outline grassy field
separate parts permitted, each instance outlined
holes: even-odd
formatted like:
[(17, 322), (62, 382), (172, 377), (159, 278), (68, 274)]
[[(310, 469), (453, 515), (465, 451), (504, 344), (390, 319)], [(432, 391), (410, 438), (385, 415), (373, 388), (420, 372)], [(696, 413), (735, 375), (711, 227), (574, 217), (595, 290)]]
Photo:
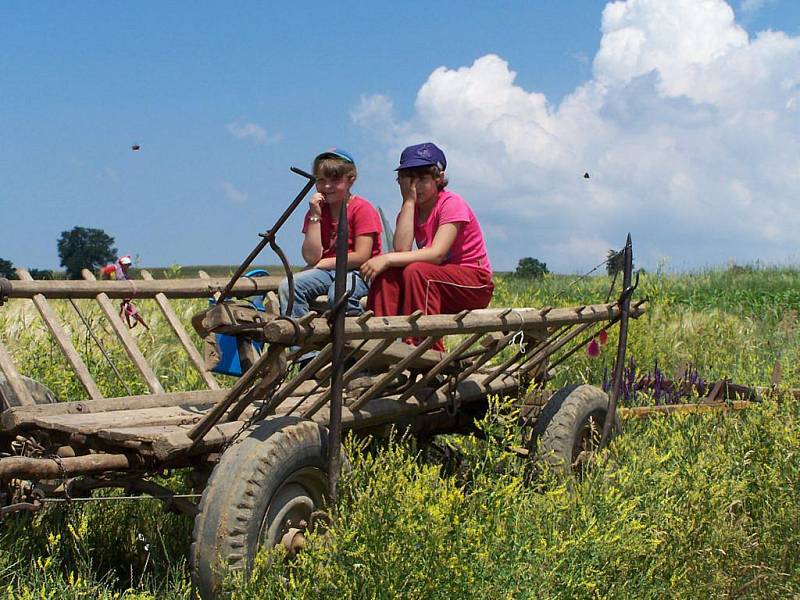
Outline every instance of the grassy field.
[[(609, 449), (605, 468), (592, 471), (579, 485), (568, 486), (551, 480), (535, 488), (523, 486), (524, 464), (503, 449), (515, 443), (519, 432), (501, 400), (482, 424), (486, 438), (447, 438), (464, 457), (456, 466), (411, 439), (348, 446), (352, 470), (345, 479), (335, 527), (325, 544), (312, 537), (308, 550), (289, 568), (265, 554), (252, 577), (229, 582), (236, 597), (337, 598), (533, 598), (800, 598), (800, 408), (797, 403), (768, 401), (747, 412), (630, 422)], [(775, 361), (780, 362), (784, 385), (800, 388), (800, 273), (794, 269), (734, 269), (680, 275), (646, 274), (637, 294), (650, 299), (649, 312), (631, 326), (629, 353), (642, 370), (658, 367), (669, 373), (690, 361), (707, 381), (723, 377), (751, 385), (768, 385)], [(191, 523), (187, 518), (163, 513), (158, 502), (147, 500), (61, 506), (0, 524), (0, 590), (9, 598), (190, 598), (190, 587), (186, 564)], [(82, 392), (28, 302), (15, 301), (0, 309), (0, 333), (24, 372), (44, 382), (62, 398), (80, 398)], [(536, 284), (498, 276), (494, 306), (579, 305), (605, 297), (610, 281), (605, 277), (582, 279), (554, 276)], [(140, 344), (167, 390), (202, 388), (201, 381), (171, 342), (167, 326), (150, 302), (139, 302), (152, 331), (138, 331)], [(127, 393), (65, 305), (57, 308), (73, 326), (73, 338), (107, 396)], [(561, 370), (553, 384), (600, 383), (613, 361), (611, 343), (595, 360), (580, 352)], [(96, 309), (89, 303), (78, 303), (119, 365), (127, 364)], [(146, 391), (144, 385), (127, 366), (122, 373), (133, 393)], [(174, 303), (185, 322), (203, 301)], [(185, 473), (166, 474), (173, 485), (182, 487)]]

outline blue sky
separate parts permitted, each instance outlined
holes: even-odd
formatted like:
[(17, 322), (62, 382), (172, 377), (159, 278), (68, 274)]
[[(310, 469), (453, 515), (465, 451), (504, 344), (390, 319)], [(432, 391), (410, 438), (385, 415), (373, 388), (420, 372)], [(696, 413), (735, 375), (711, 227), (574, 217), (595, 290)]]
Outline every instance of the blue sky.
[[(361, 171), (356, 190), (393, 215), (399, 204), (392, 171), (403, 145), (432, 138), (449, 153), (451, 188), (472, 203), (484, 228), (494, 266), (511, 270), (522, 256), (536, 256), (558, 271), (575, 272), (593, 265), (631, 230), (641, 265), (686, 269), (735, 261), (799, 262), (797, 177), (800, 177), (800, 3), (795, 0), (708, 0), (630, 0), (614, 3), (591, 0), (545, 0), (537, 2), (339, 3), (236, 3), (234, 9), (217, 3), (54, 3), (5, 2), (0, 7), (0, 256), (24, 267), (57, 268), (56, 238), (75, 225), (101, 228), (116, 238), (119, 252), (137, 255), (141, 266), (237, 263), (247, 254), (304, 182), (287, 171), (292, 164), (307, 169), (315, 153), (337, 144), (354, 153)], [(300, 261), (300, 213), (286, 225), (279, 239), (293, 260)]]

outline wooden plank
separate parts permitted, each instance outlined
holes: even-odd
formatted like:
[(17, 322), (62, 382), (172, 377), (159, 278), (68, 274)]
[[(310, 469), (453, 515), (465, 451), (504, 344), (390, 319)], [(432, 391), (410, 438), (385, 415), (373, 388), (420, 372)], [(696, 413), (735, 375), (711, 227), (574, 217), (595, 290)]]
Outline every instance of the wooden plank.
[[(163, 394), (164, 390), (136, 343), (125, 324), (111, 303), (108, 295), (100, 292), (95, 298), (108, 319), (120, 342), (136, 368), (142, 376), (151, 392)], [(86, 281), (95, 281), (95, 276), (89, 271), (85, 269), (81, 272)], [(129, 287), (129, 298), (135, 295)]]
[[(586, 305), (579, 315), (571, 308), (554, 309), (543, 315), (541, 310), (534, 308), (518, 308), (507, 314), (501, 309), (483, 309), (471, 311), (460, 320), (455, 319), (456, 315), (426, 315), (409, 323), (408, 316), (374, 317), (360, 324), (356, 318), (347, 318), (345, 324), (345, 334), (348, 340), (413, 337), (439, 337), (456, 334), (528, 331), (544, 333), (548, 328), (570, 324), (608, 321), (618, 318), (620, 313), (619, 305), (615, 304)], [(324, 319), (317, 319), (296, 331), (291, 323), (281, 320), (272, 321), (264, 325), (264, 338), (269, 342), (296, 345), (320, 343), (330, 339), (331, 331), (329, 323)], [(631, 317), (635, 318), (644, 313), (644, 305), (631, 310)]]
[(78, 414), (90, 414), (131, 409), (153, 408), (205, 403), (214, 404), (224, 397), (228, 390), (198, 390), (200, 391), (177, 392), (153, 395), (152, 394), (72, 402), (62, 402), (53, 404), (16, 407), (7, 410), (0, 414), (0, 422), (4, 431), (10, 432), (23, 428), (32, 427), (37, 417)]
[[(209, 388), (213, 390), (220, 389), (220, 387), (210, 372), (205, 369), (204, 361), (194, 344), (190, 338), (170, 304), (168, 299), (164, 293), (156, 293), (155, 299), (166, 319), (182, 345), (186, 351), (192, 363), (200, 374), (203, 380)], [(142, 270), (141, 275), (144, 281), (153, 281), (152, 275), (146, 270)]]
[[(139, 298), (154, 298), (157, 293), (163, 293), (169, 298), (206, 298), (223, 290), (230, 278), (214, 278), (198, 279), (166, 279), (147, 282), (139, 281), (135, 284), (131, 281), (89, 279), (85, 280), (35, 281), (9, 281), (9, 298), (31, 298), (37, 294), (42, 294), (49, 299), (94, 299), (100, 292), (113, 299), (129, 298), (134, 295)], [(242, 278), (235, 284), (231, 296), (249, 296), (277, 290), (282, 277), (272, 276), (254, 278)]]
[[(20, 404), (24, 406), (36, 404), (31, 394), (17, 370), (10, 354), (0, 340), (0, 371), (5, 377), (12, 391), (16, 396)], [(4, 398), (3, 402), (10, 406), (10, 400)]]
[[(103, 397), (83, 360), (75, 349), (68, 334), (63, 328), (55, 312), (43, 294), (35, 294), (32, 298), (33, 302), (68, 362), (71, 366), (79, 381), (91, 398), (96, 400)], [(21, 281), (34, 281), (27, 269), (19, 268), (17, 273)]]
[[(190, 430), (188, 426), (162, 426), (123, 428), (111, 428), (97, 432), (97, 437), (115, 443), (143, 442), (151, 445), (153, 453), (159, 461), (166, 462), (183, 456), (193, 447), (192, 454), (201, 454), (217, 450), (241, 429), (242, 421), (217, 424), (196, 445), (188, 434)], [(396, 396), (373, 398), (357, 413), (343, 406), (342, 419), (343, 430), (358, 430), (393, 422), (405, 417), (411, 417), (441, 409), (448, 404), (447, 394), (440, 392), (433, 393), (426, 388), (404, 403), (398, 402)], [(515, 393), (517, 384), (514, 378), (502, 376), (489, 386), (484, 386), (477, 376), (464, 381), (456, 388), (460, 404), (466, 404), (484, 399), (487, 395)], [(316, 422), (327, 424), (329, 417), (326, 406), (313, 417)], [(313, 397), (307, 401), (309, 407), (314, 401)], [(277, 418), (281, 416), (280, 412), (275, 416), (267, 418)]]
[(169, 407), (123, 410), (90, 414), (42, 415), (34, 418), (34, 426), (38, 428), (69, 433), (79, 433), (85, 435), (93, 435), (103, 430), (115, 428), (129, 428), (147, 426), (176, 425), (190, 425), (196, 423), (215, 404), (207, 402), (193, 405), (189, 404), (176, 407)]

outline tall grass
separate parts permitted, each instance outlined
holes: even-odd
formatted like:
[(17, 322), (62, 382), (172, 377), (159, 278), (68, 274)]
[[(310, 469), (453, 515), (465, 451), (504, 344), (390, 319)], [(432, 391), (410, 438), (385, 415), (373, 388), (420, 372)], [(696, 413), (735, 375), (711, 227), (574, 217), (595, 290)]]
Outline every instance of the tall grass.
[[(445, 441), (457, 447), (464, 460), (454, 469), (426, 447), (406, 439), (364, 447), (351, 441), (352, 472), (346, 478), (334, 530), (324, 545), (317, 539), (291, 568), (264, 556), (251, 579), (230, 581), (238, 597), (576, 597), (790, 597), (800, 595), (800, 411), (796, 403), (768, 403), (743, 413), (630, 422), (611, 447), (607, 464), (570, 488), (554, 481), (536, 490), (522, 484), (524, 464), (504, 450), (517, 435), (506, 410), (496, 410), (484, 421), (485, 439), (448, 437)], [(191, 520), (163, 513), (155, 500), (63, 505), (0, 524), (0, 589), (9, 598), (189, 598), (190, 591), (185, 563)], [(800, 387), (799, 274), (789, 269), (707, 271), (689, 275), (645, 274), (640, 281), (639, 295), (651, 299), (647, 314), (631, 324), (629, 352), (642, 367), (657, 364), (668, 372), (687, 360), (696, 365), (705, 379), (724, 377), (752, 385), (767, 385), (776, 359), (781, 364), (785, 386)], [(14, 301), (0, 309), (0, 333), (24, 372), (44, 382), (62, 398), (86, 397), (28, 302)], [(498, 276), (494, 306), (586, 305), (605, 297), (610, 279), (552, 276), (536, 283)], [(151, 331), (134, 330), (144, 352), (167, 390), (201, 388), (202, 382), (175, 343), (153, 302), (139, 301)], [(127, 394), (66, 303), (56, 306), (105, 395)], [(553, 385), (600, 381), (613, 360), (610, 344), (596, 360), (581, 352), (565, 364)], [(134, 393), (146, 391), (96, 309), (88, 302), (80, 304)], [(203, 301), (175, 302), (184, 323)], [(184, 473), (175, 473), (169, 484), (188, 491)]]

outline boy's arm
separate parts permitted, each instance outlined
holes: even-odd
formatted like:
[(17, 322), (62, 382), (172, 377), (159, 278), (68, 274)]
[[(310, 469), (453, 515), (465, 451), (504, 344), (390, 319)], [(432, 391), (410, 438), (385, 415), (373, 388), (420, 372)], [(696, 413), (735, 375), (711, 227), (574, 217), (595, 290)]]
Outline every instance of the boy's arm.
[[(354, 251), (348, 253), (347, 258), (347, 269), (357, 269), (370, 258), (374, 241), (375, 234), (368, 235), (360, 235), (356, 236), (355, 241)], [(336, 263), (335, 257), (330, 257), (319, 260), (314, 267), (321, 269), (335, 269)]]
[(416, 183), (414, 179), (407, 177), (398, 177), (398, 181), (403, 201), (400, 212), (397, 219), (396, 228), (393, 240), (393, 245), (396, 252), (411, 251), (414, 238), (414, 215), (416, 200)]
[(411, 251), (414, 239), (414, 223), (413, 223), (415, 207), (415, 201), (404, 201), (397, 219), (393, 242), (394, 251)]

